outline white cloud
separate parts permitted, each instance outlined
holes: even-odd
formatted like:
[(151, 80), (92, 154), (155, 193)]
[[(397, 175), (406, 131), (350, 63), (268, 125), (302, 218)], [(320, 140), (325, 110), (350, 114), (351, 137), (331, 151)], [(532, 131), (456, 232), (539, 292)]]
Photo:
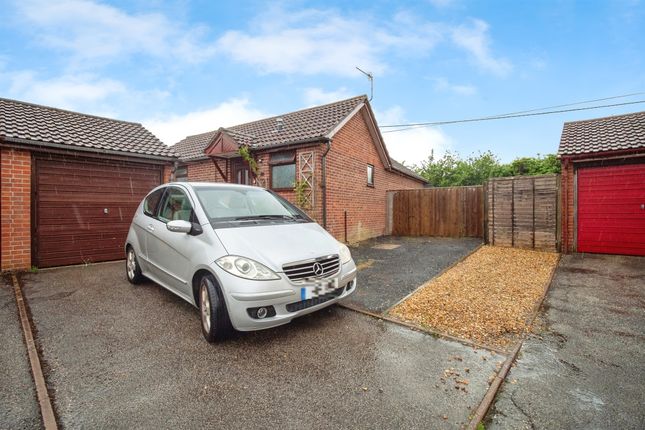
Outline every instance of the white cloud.
[[(432, 128), (415, 128), (397, 132), (386, 132), (390, 129), (380, 129), (391, 157), (400, 162), (405, 162), (406, 165), (410, 165), (419, 164), (427, 159), (434, 150), (435, 156), (441, 156), (452, 144), (450, 138), (439, 128), (436, 127)], [(377, 120), (381, 124), (398, 124), (407, 122), (402, 108), (397, 105), (385, 111), (376, 113)]]
[(359, 77), (355, 65), (374, 73), (383, 73), (388, 67), (384, 54), (396, 55), (414, 52), (416, 56), (425, 54), (442, 38), (438, 27), (431, 23), (419, 23), (406, 14), (398, 14), (389, 22), (376, 23), (366, 17), (355, 17), (343, 16), (332, 10), (308, 9), (296, 12), (287, 12), (277, 6), (259, 15), (248, 33), (232, 29), (219, 38), (216, 45), (219, 51), (229, 55), (233, 60), (256, 67), (265, 73), (314, 74), (329, 74)]
[(173, 145), (187, 136), (215, 130), (219, 128), (236, 125), (270, 116), (266, 113), (249, 106), (249, 100), (245, 98), (234, 98), (221, 103), (213, 108), (189, 112), (182, 115), (172, 115), (164, 117), (155, 117), (142, 121), (143, 125), (166, 144)]
[(203, 60), (213, 54), (213, 49), (200, 41), (205, 29), (199, 26), (187, 28), (160, 13), (129, 14), (113, 6), (90, 0), (63, 0), (59, 1), (41, 0), (18, 0), (16, 4), (16, 9), (21, 22), (36, 39), (47, 46), (68, 51), (72, 54), (77, 63), (81, 65), (84, 60), (110, 59), (135, 54), (142, 54), (191, 62)]
[(336, 90), (332, 91), (324, 91), (323, 89), (314, 87), (309, 88), (305, 89), (304, 98), (305, 104), (310, 107), (324, 104), (329, 103), (348, 98), (352, 96), (344, 86)]
[(488, 71), (500, 76), (506, 76), (512, 71), (512, 65), (507, 59), (494, 57), (490, 49), (491, 42), (489, 32), (489, 25), (485, 22), (478, 19), (471, 20), (471, 25), (460, 25), (452, 30), (452, 39), (455, 44), (465, 50), (470, 54), (477, 65), (484, 70)]
[(454, 84), (450, 83), (447, 79), (443, 78), (434, 78), (435, 84), (434, 89), (441, 92), (450, 92), (454, 93), (458, 95), (467, 96), (473, 95), (477, 93), (477, 89), (475, 86), (467, 84)]
[(96, 105), (109, 98), (127, 93), (125, 85), (113, 79), (101, 78), (89, 74), (69, 75), (48, 79), (40, 79), (34, 71), (25, 70), (16, 72), (5, 72), (0, 75), (9, 85), (6, 89), (10, 96), (18, 99), (66, 109), (77, 110), (81, 107), (91, 105)]

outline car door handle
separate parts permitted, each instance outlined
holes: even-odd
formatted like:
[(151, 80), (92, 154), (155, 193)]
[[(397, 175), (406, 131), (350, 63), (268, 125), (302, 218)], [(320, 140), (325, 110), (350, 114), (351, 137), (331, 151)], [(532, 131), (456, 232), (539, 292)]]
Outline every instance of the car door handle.
[(153, 232), (154, 232), (155, 229), (153, 225), (149, 225), (146, 227), (148, 231)]

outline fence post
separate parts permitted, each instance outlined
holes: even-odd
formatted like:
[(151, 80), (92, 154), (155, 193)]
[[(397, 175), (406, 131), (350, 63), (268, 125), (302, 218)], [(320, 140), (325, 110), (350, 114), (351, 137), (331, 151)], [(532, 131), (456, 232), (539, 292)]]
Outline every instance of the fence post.
[(387, 191), (386, 200), (386, 211), (385, 234), (391, 236), (393, 227), (393, 208), (394, 196), (396, 193), (396, 191)]
[(511, 182), (511, 246), (513, 247), (515, 246), (514, 242), (515, 220), (515, 191), (514, 193), (515, 187), (515, 179), (512, 179)]
[(533, 176), (532, 181), (532, 249), (535, 249), (535, 179)]
[(495, 186), (495, 182), (496, 181), (492, 180), (492, 210), (492, 224), (491, 228), (492, 240), (492, 244), (494, 247), (495, 243), (495, 192), (496, 194)]

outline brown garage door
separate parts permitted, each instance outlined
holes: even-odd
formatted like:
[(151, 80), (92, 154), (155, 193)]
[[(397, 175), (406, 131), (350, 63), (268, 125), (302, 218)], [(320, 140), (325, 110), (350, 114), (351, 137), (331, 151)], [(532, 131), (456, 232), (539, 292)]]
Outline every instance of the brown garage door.
[(34, 235), (33, 252), (35, 263), (38, 267), (44, 267), (114, 260), (124, 258), (123, 245), (136, 207), (148, 191), (160, 183), (162, 174), (159, 166), (108, 160), (92, 160), (67, 157), (36, 158), (34, 197)]

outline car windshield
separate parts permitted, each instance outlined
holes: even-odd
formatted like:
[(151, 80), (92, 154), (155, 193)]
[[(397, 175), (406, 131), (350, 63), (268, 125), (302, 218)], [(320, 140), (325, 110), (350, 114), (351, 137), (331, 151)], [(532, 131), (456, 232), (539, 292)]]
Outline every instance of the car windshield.
[(263, 189), (257, 188), (222, 187), (195, 187), (195, 191), (202, 206), (213, 227), (238, 226), (242, 223), (279, 222), (311, 222), (310, 218), (303, 212), (278, 195)]

